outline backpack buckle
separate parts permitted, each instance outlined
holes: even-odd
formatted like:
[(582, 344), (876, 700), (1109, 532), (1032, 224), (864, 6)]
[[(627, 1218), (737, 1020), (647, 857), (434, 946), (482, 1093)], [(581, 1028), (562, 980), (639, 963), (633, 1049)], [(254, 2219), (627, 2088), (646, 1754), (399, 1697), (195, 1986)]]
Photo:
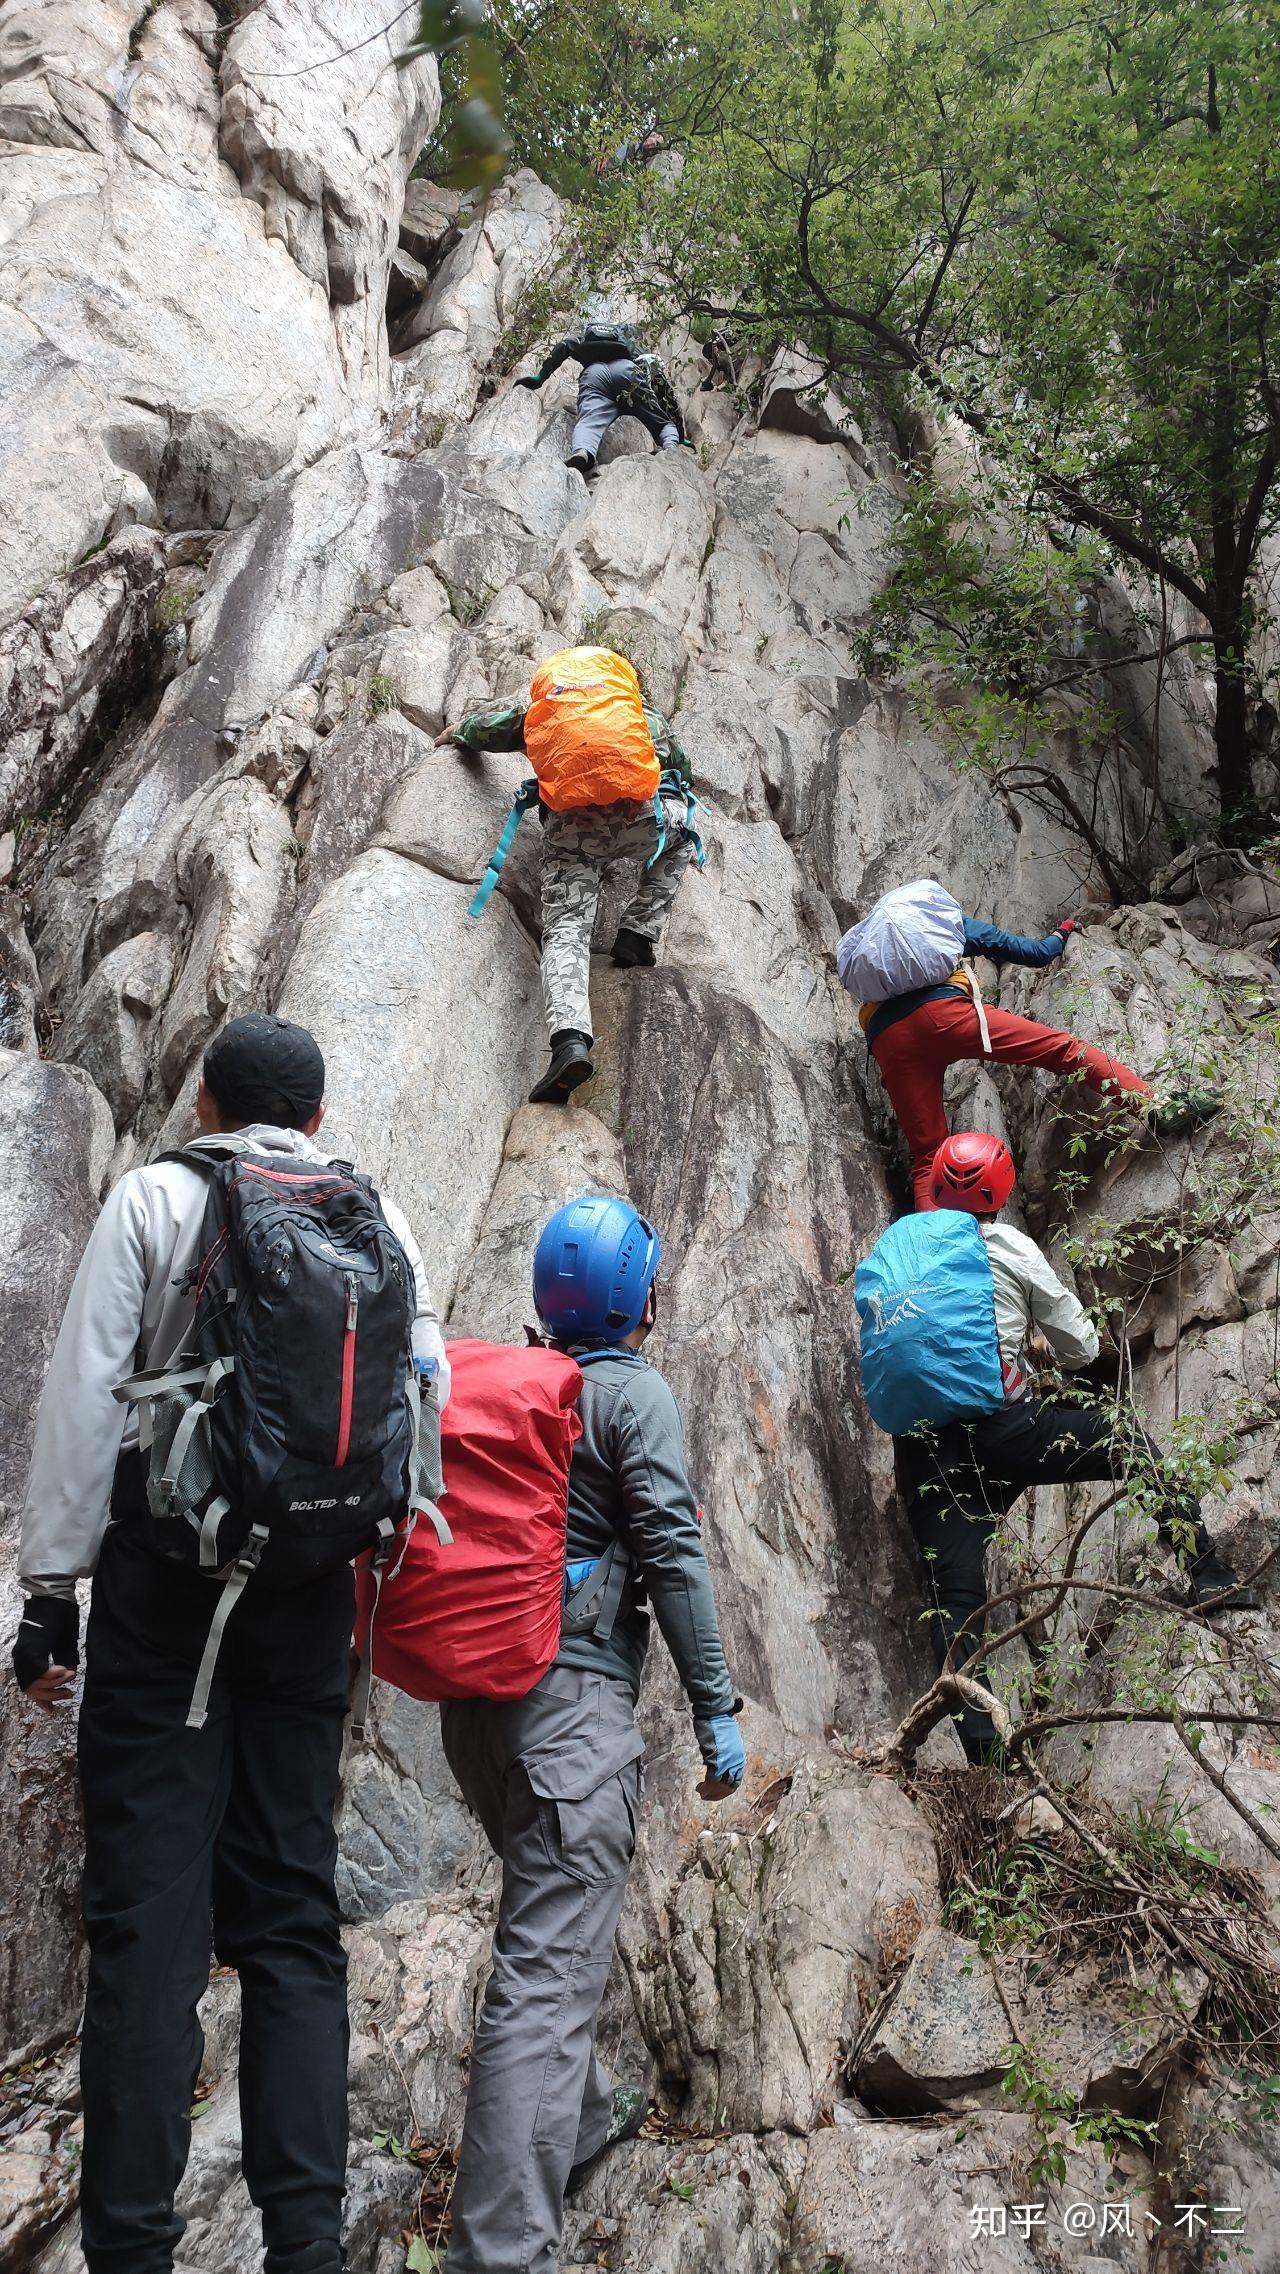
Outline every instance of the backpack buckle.
[(244, 1570), (247, 1576), (258, 1568), (270, 1536), (267, 1527), (254, 1523), (236, 1561), (236, 1568)]

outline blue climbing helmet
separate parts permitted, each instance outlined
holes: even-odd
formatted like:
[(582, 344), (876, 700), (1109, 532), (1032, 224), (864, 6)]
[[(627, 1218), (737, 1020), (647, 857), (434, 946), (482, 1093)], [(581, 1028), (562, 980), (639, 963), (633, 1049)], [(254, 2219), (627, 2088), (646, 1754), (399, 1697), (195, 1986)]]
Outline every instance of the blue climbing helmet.
[(533, 1294), (540, 1321), (555, 1343), (620, 1342), (641, 1323), (660, 1258), (659, 1235), (628, 1201), (587, 1195), (558, 1209), (541, 1232), (533, 1259)]

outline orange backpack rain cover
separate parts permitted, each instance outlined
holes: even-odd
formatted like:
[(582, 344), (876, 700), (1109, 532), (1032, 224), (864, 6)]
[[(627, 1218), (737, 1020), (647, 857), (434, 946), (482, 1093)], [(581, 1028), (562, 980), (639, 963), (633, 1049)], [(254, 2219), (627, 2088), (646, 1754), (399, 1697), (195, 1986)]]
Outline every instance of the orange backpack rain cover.
[(547, 657), (534, 675), (524, 726), (525, 744), (545, 805), (555, 811), (627, 801), (648, 802), (658, 791), (661, 768), (645, 718), (637, 672), (625, 658), (606, 648), (577, 646)]

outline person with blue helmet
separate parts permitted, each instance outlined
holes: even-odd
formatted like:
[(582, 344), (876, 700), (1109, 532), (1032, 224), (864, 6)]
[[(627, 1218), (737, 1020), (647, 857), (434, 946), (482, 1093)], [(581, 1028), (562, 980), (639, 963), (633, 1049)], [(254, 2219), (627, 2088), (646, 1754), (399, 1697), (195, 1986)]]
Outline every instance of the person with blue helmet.
[(635, 1846), (644, 1746), (634, 1718), (653, 1614), (689, 1698), (706, 1774), (697, 1791), (708, 1801), (728, 1797), (743, 1781), (746, 1757), (736, 1718), (742, 1707), (728, 1675), (676, 1399), (641, 1351), (656, 1317), (657, 1232), (627, 1201), (591, 1195), (556, 1210), (536, 1243), (533, 1294), (546, 1339), (582, 1364), (581, 1423), (568, 1483), (566, 1601), (559, 1657), (530, 1694), (516, 1701), (456, 1700), (441, 1707), (442, 1737), (450, 1767), (504, 1867), (492, 1971), (476, 2033), (445, 2274), (556, 2274), (566, 2196), (576, 2193), (604, 2153), (638, 2133), (650, 2105), (643, 2086), (614, 2087), (595, 2053), (596, 2024)]

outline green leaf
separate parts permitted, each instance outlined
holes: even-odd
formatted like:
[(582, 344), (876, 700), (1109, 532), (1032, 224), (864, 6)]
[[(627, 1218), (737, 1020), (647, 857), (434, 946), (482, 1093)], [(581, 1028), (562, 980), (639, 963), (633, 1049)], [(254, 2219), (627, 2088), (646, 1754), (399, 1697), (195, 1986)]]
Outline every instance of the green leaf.
[(427, 2244), (420, 2234), (410, 2243), (405, 2260), (405, 2274), (437, 2274), (437, 2270), (444, 2264), (444, 2250)]
[(687, 2202), (692, 2200), (695, 2190), (693, 2181), (682, 2181), (669, 2174), (667, 2184), (672, 2195), (682, 2201)]

